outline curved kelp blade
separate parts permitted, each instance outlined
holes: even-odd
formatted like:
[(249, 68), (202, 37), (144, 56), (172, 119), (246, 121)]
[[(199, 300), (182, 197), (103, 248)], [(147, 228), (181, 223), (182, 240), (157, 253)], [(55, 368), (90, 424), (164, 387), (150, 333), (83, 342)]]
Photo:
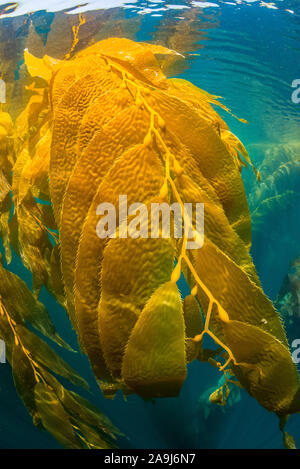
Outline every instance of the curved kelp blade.
[(80, 441), (76, 436), (74, 429), (69, 419), (69, 417), (63, 406), (58, 399), (54, 391), (53, 391), (46, 385), (42, 383), (38, 383), (35, 388), (35, 401), (43, 427), (50, 432), (63, 447), (70, 449), (81, 449), (82, 447)]
[[(100, 277), (101, 273), (101, 266), (104, 254), (104, 250), (109, 238), (99, 239), (95, 228), (100, 220), (96, 210), (101, 203), (111, 203), (119, 212), (119, 194), (126, 194), (128, 206), (137, 200), (142, 203), (158, 194), (161, 185), (163, 181), (163, 173), (161, 164), (158, 157), (152, 149), (140, 144), (125, 152), (114, 163), (99, 186), (85, 220), (80, 240), (76, 262), (75, 283), (75, 295), (76, 317), (80, 336), (83, 341), (84, 347), (88, 350), (89, 344), (96, 342), (98, 348), (100, 343), (97, 326), (98, 316), (97, 309), (101, 291)], [(145, 186), (144, 181), (150, 179), (149, 183)], [(101, 369), (97, 378), (101, 379)]]
[(36, 361), (45, 367), (57, 374), (65, 378), (71, 382), (75, 385), (83, 387), (88, 389), (88, 385), (84, 379), (74, 370), (41, 339), (37, 336), (22, 326), (17, 324), (16, 331), (21, 338), (22, 336), (22, 343), (27, 350), (35, 349), (35, 357)]
[(87, 400), (81, 396), (72, 391), (67, 390), (54, 378), (49, 376), (46, 378), (50, 380), (51, 385), (57, 394), (58, 398), (73, 418), (97, 430), (104, 438), (108, 439), (112, 444), (114, 439), (115, 441), (117, 435), (121, 436), (122, 434), (111, 422), (105, 414), (104, 414)]
[(15, 345), (13, 348), (12, 361), (12, 365), (13, 377), (16, 389), (24, 404), (27, 408), (33, 418), (34, 423), (37, 424), (38, 422), (38, 415), (33, 391), (36, 383), (36, 379), (32, 365), (29, 359), (24, 352), (23, 348), (19, 345)]
[(300, 401), (298, 398), (298, 407), (295, 407), (296, 396), (299, 394), (300, 384), (298, 373), (288, 348), (272, 335), (262, 330), (255, 326), (237, 321), (229, 321), (223, 323), (223, 327), (225, 339), (233, 354), (237, 363), (241, 363), (241, 365), (234, 366), (235, 373), (241, 383), (250, 394), (257, 399), (260, 404), (269, 410), (279, 414), (288, 414), (300, 411)]
[(36, 299), (28, 288), (24, 281), (22, 280), (16, 275), (3, 268), (2, 264), (0, 262), (0, 289), (3, 303), (11, 312), (12, 318), (17, 322), (25, 325), (25, 321), (27, 321), (38, 331), (58, 344), (70, 350), (70, 346), (58, 335), (46, 309), (45, 306)]
[(47, 374), (46, 378), (49, 383), (47, 387), (37, 384), (35, 390), (35, 395), (36, 403), (42, 425), (66, 448), (105, 449), (115, 448), (117, 447), (114, 441), (119, 433), (117, 429), (112, 425), (109, 419), (85, 399), (73, 392), (67, 390), (53, 377)]
[[(169, 239), (162, 240), (154, 239), (112, 239), (105, 250), (102, 268), (101, 279), (102, 292), (98, 310), (99, 331), (102, 348), (106, 362), (113, 376), (117, 378), (121, 377), (122, 360), (132, 329), (151, 295), (159, 286), (169, 280), (174, 263), (174, 245)], [(124, 277), (124, 268), (127, 272), (126, 279)]]
[(2, 303), (0, 319), (0, 338), (6, 342), (7, 358), (12, 365), (14, 380), (17, 391), (31, 414), (35, 425), (49, 431), (66, 448), (108, 448), (115, 447), (113, 440), (119, 432), (103, 414), (85, 399), (73, 392), (67, 390), (50, 372), (53, 372), (62, 376), (77, 385), (86, 386), (85, 381), (46, 344), (39, 338), (12, 319), (11, 313)]
[(188, 295), (183, 302), (183, 311), (185, 327), (186, 345), (186, 360), (188, 364), (195, 359), (203, 354), (202, 343), (200, 342), (196, 342), (192, 339), (203, 331), (203, 323), (202, 312), (200, 308), (199, 304), (196, 298), (192, 295)]
[[(282, 344), (287, 346), (287, 341), (281, 320), (272, 303), (265, 295), (260, 286), (253, 282), (246, 273), (245, 270), (240, 267), (227, 256), (208, 239), (206, 239), (203, 246), (195, 255), (195, 268), (200, 279), (205, 279), (205, 284), (211, 293), (216, 302), (227, 312), (230, 320), (236, 320), (254, 325), (269, 333), (278, 339)], [(222, 328), (220, 328), (220, 321), (218, 315), (213, 315), (211, 319), (212, 330), (222, 339)], [(208, 295), (199, 288), (198, 295), (203, 311), (207, 311), (208, 301)]]
[(144, 397), (150, 397), (177, 396), (186, 377), (186, 366), (184, 321), (180, 294), (176, 285), (169, 282), (159, 287), (152, 296), (143, 310), (132, 332), (125, 351), (122, 373), (126, 384)]

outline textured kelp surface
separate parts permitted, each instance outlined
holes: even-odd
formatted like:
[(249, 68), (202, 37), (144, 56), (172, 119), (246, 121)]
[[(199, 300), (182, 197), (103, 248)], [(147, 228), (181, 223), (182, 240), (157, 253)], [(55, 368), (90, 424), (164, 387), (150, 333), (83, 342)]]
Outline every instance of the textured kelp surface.
[[(114, 38), (98, 42), (70, 59), (59, 60), (46, 56), (39, 60), (25, 50), (25, 62), (32, 80), (30, 101), (13, 125), (6, 113), (0, 115), (3, 163), (1, 181), (2, 204), (1, 231), (8, 261), (11, 246), (32, 273), (33, 295), (17, 277), (2, 269), (7, 282), (1, 286), (3, 327), (0, 332), (10, 345), (17, 389), (35, 418), (65, 446), (109, 447), (115, 428), (78, 396), (65, 390), (49, 371), (62, 375), (76, 384), (83, 384), (81, 379), (39, 338), (26, 328), (27, 321), (44, 334), (64, 346), (49, 322), (46, 311), (37, 300), (43, 284), (67, 310), (83, 351), (87, 354), (96, 377), (105, 396), (111, 398), (119, 388), (125, 394), (136, 393), (146, 398), (178, 395), (187, 373), (187, 364), (196, 359), (210, 362), (224, 373), (224, 383), (211, 397), (212, 402), (225, 404), (230, 390), (229, 383), (246, 389), (263, 407), (281, 416), (281, 429), (288, 414), (299, 411), (299, 377), (290, 353), (281, 320), (270, 300), (264, 295), (249, 252), (251, 241), (251, 226), (248, 206), (240, 173), (242, 166), (252, 165), (246, 150), (211, 105), (219, 105), (217, 99), (184, 80), (166, 78), (169, 70), (183, 59), (181, 55), (163, 47)], [(97, 237), (97, 206), (104, 201), (118, 207), (120, 194), (127, 194), (129, 205), (133, 203), (205, 203), (205, 237), (202, 249), (188, 250), (186, 235), (182, 238), (126, 238), (101, 239)], [(192, 293), (182, 301), (177, 285), (182, 272)], [(218, 347), (215, 351), (202, 347), (205, 333), (213, 338)], [(21, 303), (4, 291), (19, 291), (33, 307), (27, 308), (24, 299)], [(195, 219), (184, 219), (185, 224), (194, 229)], [(117, 220), (117, 235), (122, 229), (121, 220)], [(10, 220), (11, 202), (13, 206), (13, 215)], [(67, 422), (63, 428), (59, 421)]]

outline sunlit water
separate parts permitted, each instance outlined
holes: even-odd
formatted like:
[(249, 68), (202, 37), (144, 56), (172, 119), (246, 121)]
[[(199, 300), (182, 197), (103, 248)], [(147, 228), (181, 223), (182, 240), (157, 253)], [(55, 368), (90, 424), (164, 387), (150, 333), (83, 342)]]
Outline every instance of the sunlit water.
[[(255, 164), (260, 167), (267, 147), (295, 144), (300, 140), (299, 105), (292, 101), (293, 81), (300, 78), (300, 6), (298, 0), (276, 0), (272, 3), (252, 0), (210, 1), (166, 1), (160, 0), (142, 2), (115, 0), (92, 1), (78, 9), (76, 1), (47, 0), (43, 2), (43, 12), (39, 12), (40, 1), (20, 1), (16, 9), (13, 4), (0, 7), (0, 61), (3, 78), (9, 83), (12, 96), (19, 94), (22, 83), (22, 56), (25, 47), (40, 57), (45, 53), (59, 57), (67, 53), (72, 41), (72, 26), (77, 24), (79, 12), (83, 14), (87, 21), (80, 31), (78, 48), (86, 47), (93, 38), (97, 40), (112, 36), (124, 36), (135, 40), (159, 43), (182, 52), (186, 57), (187, 66), (182, 76), (210, 93), (223, 97), (223, 102), (236, 115), (248, 121), (247, 126), (228, 114), (221, 112), (226, 121), (247, 147)], [(75, 355), (65, 352), (66, 359), (90, 381), (92, 390), (91, 398), (128, 437), (120, 440), (120, 447), (148, 448), (282, 448), (282, 443), (275, 416), (267, 412), (243, 391), (240, 401), (225, 412), (219, 408), (212, 409), (207, 406), (207, 389), (215, 385), (220, 377), (214, 368), (194, 362), (189, 368), (189, 375), (179, 398), (145, 402), (136, 397), (130, 397), (126, 403), (119, 395), (114, 401), (104, 401), (89, 369), (88, 360), (79, 353)], [(300, 206), (297, 192), (300, 182), (300, 176), (290, 171), (282, 180), (280, 191), (290, 190), (293, 194), (288, 205), (279, 207), (254, 234), (252, 252), (264, 289), (274, 301), (290, 264), (300, 251)], [(9, 365), (0, 365), (0, 448), (57, 448), (57, 444), (50, 436), (33, 427), (30, 417), (15, 393)], [(63, 337), (76, 346), (76, 340), (65, 314), (44, 290), (41, 296)], [(246, 170), (243, 175), (252, 213), (257, 213), (259, 187), (253, 174)], [(300, 417), (294, 416), (287, 427), (300, 447)], [(30, 281), (30, 276), (16, 258), (10, 268)], [(288, 328), (289, 340), (300, 337), (300, 327)], [(281, 161), (279, 157), (269, 168), (269, 172), (274, 171)], [(273, 188), (263, 181), (271, 198)]]

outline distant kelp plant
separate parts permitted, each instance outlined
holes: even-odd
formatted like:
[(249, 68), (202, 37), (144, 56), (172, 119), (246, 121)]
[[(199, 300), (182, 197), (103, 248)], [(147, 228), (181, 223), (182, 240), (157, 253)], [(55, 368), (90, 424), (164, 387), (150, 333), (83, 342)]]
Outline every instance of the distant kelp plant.
[(281, 314), (281, 316), (285, 319), (292, 325), (295, 318), (300, 318), (300, 255), (298, 255), (296, 259), (292, 262), (286, 275), (276, 299), (276, 305)]
[[(211, 395), (211, 401), (225, 405), (232, 385), (243, 387), (263, 406), (279, 416), (282, 431), (288, 415), (300, 410), (299, 378), (278, 313), (263, 292), (249, 252), (251, 241), (251, 222), (241, 175), (241, 167), (249, 165), (255, 170), (244, 147), (213, 108), (212, 104), (221, 106), (217, 99), (182, 79), (167, 79), (166, 74), (182, 56), (161, 46), (134, 42), (127, 39), (113, 38), (99, 42), (70, 58), (59, 60), (46, 56), (38, 59), (25, 50), (25, 62), (32, 80), (30, 101), (13, 126), (6, 113), (0, 115), (3, 130), (1, 140), (1, 189), (2, 199), (1, 232), (8, 262), (11, 246), (32, 273), (33, 294), (20, 279), (2, 268), (8, 281), (0, 285), (2, 299), (1, 334), (8, 344), (18, 392), (36, 419), (68, 448), (78, 445), (105, 447), (106, 437), (114, 435), (116, 431), (107, 420), (76, 395), (64, 390), (49, 370), (67, 377), (77, 384), (82, 381), (41, 340), (26, 328), (28, 320), (40, 331), (64, 346), (49, 321), (46, 311), (38, 301), (39, 291), (42, 285), (66, 308), (83, 350), (88, 356), (94, 373), (105, 396), (112, 399), (119, 389), (125, 394), (135, 393), (145, 398), (177, 396), (186, 377), (187, 364), (193, 360), (208, 361), (224, 374), (224, 384)], [(128, 204), (142, 203), (205, 203), (205, 239), (202, 249), (188, 250), (186, 234), (180, 240), (173, 235), (168, 238), (99, 238), (96, 233), (98, 204), (106, 202), (118, 207), (120, 194), (127, 194)], [(192, 292), (182, 301), (177, 283), (182, 272)], [(218, 346), (215, 351), (204, 349), (202, 338), (206, 334), (213, 338)], [(293, 447), (293, 440), (284, 432), (286, 446)], [(185, 223), (194, 229), (195, 215)], [(26, 302), (16, 299), (26, 291)], [(27, 307), (29, 300), (35, 307)], [(63, 419), (66, 425), (57, 425)]]
[[(287, 208), (292, 207), (296, 216), (300, 198), (299, 186), (300, 178), (300, 144), (297, 140), (292, 142), (280, 144), (256, 144), (250, 146), (250, 151), (254, 153), (258, 161), (260, 161), (259, 170), (262, 176), (262, 183), (257, 187), (250, 188), (249, 203), (252, 219), (252, 235), (256, 236), (265, 231), (267, 224), (279, 219), (286, 212)], [(278, 231), (278, 239), (283, 234)], [(298, 237), (295, 242), (297, 246)], [(291, 217), (294, 215), (291, 210)], [(293, 240), (289, 239), (289, 244)]]

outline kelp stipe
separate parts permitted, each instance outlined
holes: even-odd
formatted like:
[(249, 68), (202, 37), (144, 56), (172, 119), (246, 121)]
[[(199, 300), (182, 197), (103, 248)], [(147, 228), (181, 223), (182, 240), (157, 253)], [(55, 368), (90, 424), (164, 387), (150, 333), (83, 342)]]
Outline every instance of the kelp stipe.
[[(240, 173), (242, 166), (252, 165), (246, 150), (211, 106), (218, 103), (217, 99), (183, 80), (167, 79), (165, 73), (180, 55), (163, 47), (113, 38), (99, 42), (68, 60), (58, 61), (49, 57), (38, 59), (25, 52), (25, 63), (33, 79), (32, 96), (25, 110), (17, 119), (12, 187), (15, 213), (7, 236), (27, 267), (32, 271), (34, 292), (36, 299), (42, 283), (66, 307), (82, 348), (87, 354), (105, 396), (111, 398), (118, 389), (148, 398), (177, 395), (186, 376), (186, 364), (195, 359), (212, 363), (224, 373), (226, 382), (216, 397), (226, 403), (230, 382), (245, 388), (263, 407), (281, 416), (281, 429), (288, 414), (299, 411), (299, 377), (288, 348), (286, 337), (278, 314), (263, 292), (249, 252), (251, 241), (250, 215)], [(109, 202), (118, 208), (119, 194), (127, 194), (129, 204), (139, 201), (148, 205), (153, 202), (205, 203), (205, 240), (202, 248), (194, 251), (186, 250), (186, 236), (181, 239), (99, 239), (96, 234), (97, 216), (96, 209), (101, 202)], [(182, 271), (190, 287), (192, 293), (182, 302), (176, 285)], [(203, 349), (203, 334), (209, 334), (219, 347), (215, 351)], [(46, 403), (52, 398), (48, 389), (41, 395)], [(190, 227), (195, 228), (195, 218), (185, 221)], [(50, 430), (52, 423), (44, 416)], [(34, 86), (37, 76), (40, 89)], [(39, 394), (39, 410), (42, 401)], [(284, 433), (286, 442), (291, 441)]]

